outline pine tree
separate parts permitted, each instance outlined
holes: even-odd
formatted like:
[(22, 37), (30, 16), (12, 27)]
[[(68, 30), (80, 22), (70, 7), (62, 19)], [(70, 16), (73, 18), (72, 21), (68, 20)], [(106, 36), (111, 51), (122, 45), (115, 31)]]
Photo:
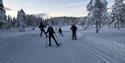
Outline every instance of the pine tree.
[(114, 24), (116, 28), (117, 26), (118, 30), (119, 30), (121, 26), (125, 25), (125, 17), (124, 19), (125, 15), (125, 12), (124, 14), (125, 10), (125, 3), (124, 5), (123, 0), (115, 0), (114, 5), (112, 7), (112, 21)]
[(8, 14), (7, 18), (6, 22), (7, 20), (6, 25), (9, 29), (10, 28), (12, 27), (12, 21), (13, 21), (11, 16), (9, 15)]
[(19, 29), (22, 33), (23, 32), (25, 31), (26, 23), (26, 15), (23, 9), (22, 8), (19, 12), (18, 10), (17, 19), (19, 25)]
[(16, 28), (15, 24), (16, 24), (17, 21), (15, 17), (13, 17), (12, 20), (12, 27)]
[(96, 25), (96, 33), (98, 33), (102, 26), (106, 25), (110, 20), (107, 10), (107, 6), (108, 2), (105, 0), (91, 0), (89, 4), (87, 5), (87, 9), (89, 12), (87, 19), (86, 26), (87, 28), (87, 26)]
[(6, 12), (4, 8), (3, 1), (4, 0), (0, 0), (0, 29), (5, 23), (6, 15), (5, 14)]

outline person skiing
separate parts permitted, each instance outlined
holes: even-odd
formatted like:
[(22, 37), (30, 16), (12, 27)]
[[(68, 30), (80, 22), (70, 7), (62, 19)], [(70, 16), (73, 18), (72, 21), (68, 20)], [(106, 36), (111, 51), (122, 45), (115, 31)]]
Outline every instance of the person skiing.
[(48, 37), (46, 33), (44, 28), (46, 28), (46, 26), (41, 22), (39, 26), (40, 30), (41, 30), (40, 37), (42, 37), (42, 36), (43, 31), (46, 36), (47, 37)]
[(49, 46), (51, 47), (52, 46), (51, 43), (51, 39), (52, 37), (55, 42), (57, 46), (61, 46), (60, 45), (57, 41), (54, 35), (55, 33), (55, 32), (52, 26), (48, 27), (46, 34), (47, 33), (48, 33), (49, 39)]
[(73, 24), (71, 28), (72, 32), (72, 40), (77, 40), (76, 31), (77, 31), (77, 27)]
[(60, 36), (61, 34), (63, 38), (63, 35), (61, 27), (59, 27), (58, 32)]

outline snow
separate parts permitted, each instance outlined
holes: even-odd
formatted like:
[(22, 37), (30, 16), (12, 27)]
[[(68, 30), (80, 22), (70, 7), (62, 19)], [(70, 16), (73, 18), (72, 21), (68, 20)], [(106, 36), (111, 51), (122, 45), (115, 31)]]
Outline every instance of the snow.
[[(69, 30), (70, 28), (69, 26), (62, 27), (63, 31), (64, 29), (64, 37), (58, 36), (58, 33), (57, 36), (58, 38), (63, 45), (59, 48), (51, 47), (53, 48), (46, 48), (46, 38), (40, 38), (39, 35), (39, 29), (32, 31), (29, 29), (28, 28), (26, 32), (11, 32), (9, 33), (6, 31), (1, 33), (6, 33), (5, 36), (8, 33), (9, 36), (10, 33), (10, 35), (10, 37), (4, 38), (4, 37), (0, 39), (0, 63), (124, 63), (125, 61), (125, 38), (125, 29), (123, 28), (119, 30), (112, 28), (105, 27), (101, 29), (99, 34), (96, 34), (94, 28), (91, 28), (84, 31), (80, 26), (78, 27), (82, 30), (78, 30), (77, 34), (78, 38), (79, 39), (74, 41), (72, 40), (71, 39), (71, 31)], [(11, 36), (14, 34), (16, 36)], [(55, 45), (55, 43), (52, 44)], [(48, 43), (48, 40), (47, 41)]]
[(34, 30), (33, 31), (31, 27), (27, 27), (29, 28), (26, 28), (25, 32), (20, 32), (15, 29), (7, 30), (0, 30), (0, 38), (6, 38), (15, 37), (27, 34), (39, 33), (39, 29), (37, 28)]
[[(32, 30), (32, 27), (29, 27), (25, 29), (25, 32), (20, 32), (15, 29), (7, 30), (0, 30), (0, 38), (6, 38), (15, 37), (23, 35), (28, 34), (40, 33), (40, 31), (38, 27), (35, 28), (35, 30)], [(62, 29), (64, 32), (67, 31), (71, 30), (70, 29), (70, 26), (63, 26)], [(80, 29), (79, 30), (83, 29), (83, 27), (78, 25), (76, 26)], [(55, 31), (58, 32), (58, 31), (59, 30)]]

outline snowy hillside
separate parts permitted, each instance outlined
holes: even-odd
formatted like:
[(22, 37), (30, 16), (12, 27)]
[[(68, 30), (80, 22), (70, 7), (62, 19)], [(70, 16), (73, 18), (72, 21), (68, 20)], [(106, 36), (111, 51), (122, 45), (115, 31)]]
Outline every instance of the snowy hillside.
[[(0, 63), (124, 63), (125, 61), (125, 30), (124, 28), (119, 31), (117, 29), (113, 28), (108, 28), (106, 27), (102, 28), (102, 29), (99, 34), (97, 34), (95, 33), (95, 29), (89, 29), (84, 31), (82, 30), (78, 30), (77, 34), (78, 38), (79, 39), (74, 41), (72, 40), (71, 39), (71, 31), (68, 30), (71, 27), (64, 27), (63, 30), (66, 29), (67, 29), (67, 31), (64, 32), (64, 37), (62, 37), (58, 36), (58, 32), (57, 35), (59, 39), (62, 44), (62, 46), (58, 48), (53, 47), (51, 48), (46, 48), (46, 38), (40, 38), (39, 35), (40, 32), (38, 28), (34, 31), (28, 30), (25, 32), (17, 32), (9, 31), (10, 33), (3, 31), (1, 31), (0, 48)], [(53, 45), (55, 45), (54, 42)], [(3, 33), (5, 34), (2, 34)], [(10, 37), (7, 37), (8, 36)], [(48, 40), (47, 41), (48, 43)]]

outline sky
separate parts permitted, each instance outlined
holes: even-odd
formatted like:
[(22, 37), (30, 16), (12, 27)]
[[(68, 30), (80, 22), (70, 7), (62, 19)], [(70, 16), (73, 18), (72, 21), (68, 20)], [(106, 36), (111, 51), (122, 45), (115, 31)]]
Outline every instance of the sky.
[[(46, 14), (50, 16), (56, 17), (61, 16), (74, 16), (76, 17), (87, 16), (88, 12), (86, 9), (86, 7), (90, 0), (3, 0), (4, 4), (4, 5), (6, 8), (7, 9), (6, 12), (7, 15), (12, 15), (10, 16), (16, 17), (17, 15), (17, 11), (21, 9), (24, 9), (25, 13), (28, 14)], [(112, 3), (113, 5), (114, 0), (107, 0), (108, 2), (108, 7), (111, 7)]]

